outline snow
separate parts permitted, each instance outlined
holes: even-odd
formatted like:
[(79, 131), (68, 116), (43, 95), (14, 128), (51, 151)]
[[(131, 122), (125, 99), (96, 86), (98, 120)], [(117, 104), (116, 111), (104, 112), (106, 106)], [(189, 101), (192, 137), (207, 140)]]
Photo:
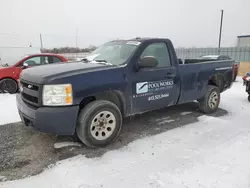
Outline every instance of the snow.
[(59, 149), (65, 147), (74, 146), (78, 146), (79, 147), (82, 145), (80, 143), (76, 142), (57, 142), (59, 143), (55, 143), (54, 146), (55, 149)]
[(165, 120), (161, 121), (158, 123), (156, 124), (161, 125), (168, 123), (174, 122), (176, 120), (170, 119), (169, 120)]
[[(229, 111), (229, 115), (217, 118), (204, 115), (199, 118), (199, 122), (170, 130), (157, 135), (136, 140), (125, 147), (117, 150), (110, 151), (100, 157), (94, 158), (87, 158), (81, 155), (58, 162), (54, 167), (50, 168), (38, 175), (19, 180), (11, 181), (0, 183), (0, 188), (49, 188), (53, 187), (66, 188), (95, 188), (99, 187), (116, 188), (125, 188), (129, 187), (142, 188), (161, 188), (165, 187), (170, 188), (223, 187), (232, 188), (239, 187), (244, 188), (250, 187), (250, 136), (249, 115), (250, 105), (247, 100), (247, 96), (241, 82), (236, 82), (231, 89), (222, 94), (220, 107)], [(167, 119), (162, 119), (158, 121), (163, 121)]]
[(168, 120), (172, 117), (168, 116), (166, 117), (161, 118), (154, 120), (157, 122), (161, 121)]
[(184, 112), (180, 113), (180, 115), (184, 116), (192, 113), (193, 112)]
[(5, 124), (10, 123), (21, 121), (20, 119), (16, 105), (15, 94), (6, 94), (0, 93), (0, 126)]
[(0, 174), (0, 181), (6, 181), (8, 179), (4, 176), (1, 176)]

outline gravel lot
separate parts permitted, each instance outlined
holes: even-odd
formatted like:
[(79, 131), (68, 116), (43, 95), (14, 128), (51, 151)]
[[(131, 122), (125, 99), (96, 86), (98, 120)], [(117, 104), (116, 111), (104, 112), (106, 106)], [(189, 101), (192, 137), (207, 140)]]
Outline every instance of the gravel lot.
[[(98, 157), (102, 155), (108, 151), (120, 148), (135, 140), (146, 136), (158, 134), (167, 130), (188, 125), (197, 121), (197, 117), (204, 115), (197, 110), (197, 103), (189, 103), (184, 105), (176, 106), (148, 113), (125, 120), (122, 132), (118, 140), (114, 143), (106, 148), (98, 149), (89, 149), (84, 146), (72, 146), (56, 149), (54, 146), (55, 143), (59, 143), (65, 141), (72, 141), (72, 139), (68, 137), (57, 137), (54, 135), (39, 133), (32, 128), (23, 126), (20, 122), (0, 126), (0, 181), (19, 179), (40, 173), (46, 168), (48, 168), (56, 162), (60, 160), (81, 154), (91, 158)], [(220, 109), (216, 113), (211, 115), (216, 117), (226, 115), (227, 111)]]

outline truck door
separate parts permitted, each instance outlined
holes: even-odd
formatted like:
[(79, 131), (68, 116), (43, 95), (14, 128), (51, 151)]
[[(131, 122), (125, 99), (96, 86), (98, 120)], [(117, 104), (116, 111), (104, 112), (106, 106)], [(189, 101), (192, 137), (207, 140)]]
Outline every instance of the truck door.
[(176, 80), (177, 75), (177, 71), (175, 66), (171, 64), (171, 60), (168, 48), (166, 42), (154, 42), (147, 45), (144, 50), (140, 56), (140, 58), (147, 56), (154, 56), (158, 61), (157, 67), (151, 68), (144, 68), (134, 73), (132, 80), (132, 113), (138, 113), (146, 111), (151, 110), (162, 108), (171, 105), (176, 104), (178, 99), (179, 89), (179, 81)]

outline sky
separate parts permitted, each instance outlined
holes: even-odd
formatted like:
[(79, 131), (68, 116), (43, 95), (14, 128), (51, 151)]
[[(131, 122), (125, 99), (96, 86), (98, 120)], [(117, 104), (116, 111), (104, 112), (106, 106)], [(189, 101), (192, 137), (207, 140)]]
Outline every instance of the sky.
[(218, 46), (218, 41), (221, 9), (224, 9), (224, 16), (221, 46), (225, 47), (232, 46), (236, 46), (237, 35), (250, 35), (250, 0), (0, 0), (0, 47), (6, 46), (25, 47), (31, 45), (35, 47), (40, 47), (40, 34), (42, 35), (43, 47), (48, 48), (70, 46), (74, 47), (77, 46), (83, 48), (92, 45), (99, 45), (107, 41), (117, 39), (128, 39), (136, 37), (162, 37), (171, 39), (175, 47), (214, 47)]

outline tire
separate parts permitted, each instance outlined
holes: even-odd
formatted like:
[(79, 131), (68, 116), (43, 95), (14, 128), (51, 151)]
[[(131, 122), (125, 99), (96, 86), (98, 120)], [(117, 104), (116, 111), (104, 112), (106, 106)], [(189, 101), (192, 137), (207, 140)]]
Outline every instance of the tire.
[(122, 127), (122, 115), (120, 109), (116, 105), (111, 102), (103, 100), (98, 100), (90, 103), (83, 108), (79, 114), (77, 123), (76, 130), (77, 135), (82, 142), (89, 147), (94, 148), (99, 148), (104, 147), (108, 145), (118, 137)]
[(3, 93), (9, 93), (11, 94), (16, 93), (18, 89), (18, 85), (16, 81), (12, 79), (8, 78), (4, 79), (3, 78), (0, 82), (0, 91)]
[(198, 100), (199, 104), (200, 111), (207, 114), (213, 113), (217, 110), (220, 103), (220, 91), (218, 87), (212, 85), (208, 85), (207, 87), (207, 91), (204, 97), (203, 98)]
[(250, 102), (250, 94), (248, 97), (248, 101)]

